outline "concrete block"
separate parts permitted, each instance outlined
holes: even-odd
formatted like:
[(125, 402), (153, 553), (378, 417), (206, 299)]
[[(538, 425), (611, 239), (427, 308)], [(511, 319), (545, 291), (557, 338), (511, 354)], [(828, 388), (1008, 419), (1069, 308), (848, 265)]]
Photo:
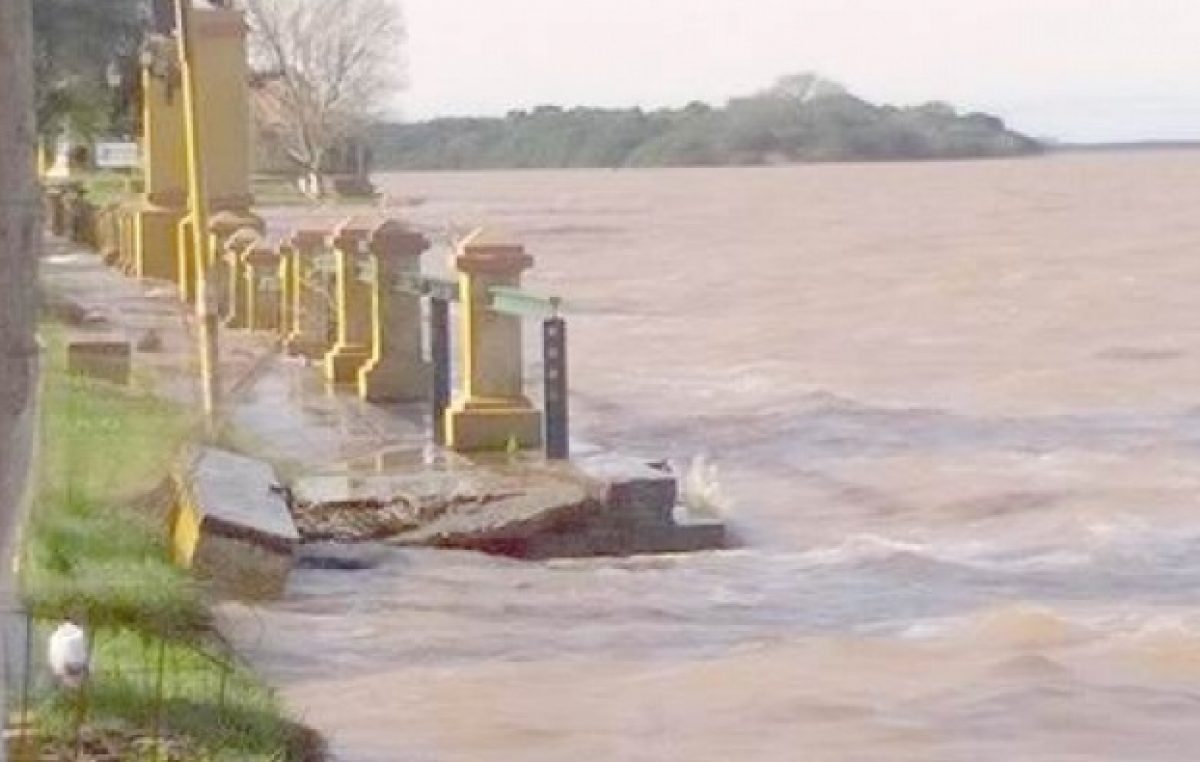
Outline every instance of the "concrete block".
[(126, 386), (130, 379), (132, 359), (132, 348), (129, 341), (112, 337), (87, 337), (70, 340), (67, 346), (67, 364), (69, 374)]
[(263, 462), (221, 450), (206, 448), (199, 452), (189, 469), (179, 476), (179, 497), (170, 522), (173, 552), (177, 561), (210, 580), (217, 591), (234, 597), (251, 600), (271, 599), (282, 596), (300, 538), (285, 501), (277, 487), (277, 478), (271, 466)]

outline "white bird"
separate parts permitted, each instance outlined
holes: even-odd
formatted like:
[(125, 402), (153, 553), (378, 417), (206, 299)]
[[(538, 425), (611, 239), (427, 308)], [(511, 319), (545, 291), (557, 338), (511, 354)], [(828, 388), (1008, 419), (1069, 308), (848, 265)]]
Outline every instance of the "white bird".
[(89, 656), (88, 639), (86, 633), (74, 623), (68, 621), (60, 625), (50, 636), (48, 646), (48, 663), (55, 677), (67, 688), (79, 688), (89, 671)]

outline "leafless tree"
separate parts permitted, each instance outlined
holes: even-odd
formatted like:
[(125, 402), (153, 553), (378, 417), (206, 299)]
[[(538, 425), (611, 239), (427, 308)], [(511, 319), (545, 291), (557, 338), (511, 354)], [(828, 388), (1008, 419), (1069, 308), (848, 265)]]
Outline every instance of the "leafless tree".
[(306, 175), (309, 192), (322, 196), (326, 189), (325, 175), (330, 152), (357, 136), (379, 114), (391, 93), (402, 84), (400, 55), (405, 26), (396, 0), (243, 0), (251, 30), (252, 58), (257, 75), (257, 116), (261, 128)]

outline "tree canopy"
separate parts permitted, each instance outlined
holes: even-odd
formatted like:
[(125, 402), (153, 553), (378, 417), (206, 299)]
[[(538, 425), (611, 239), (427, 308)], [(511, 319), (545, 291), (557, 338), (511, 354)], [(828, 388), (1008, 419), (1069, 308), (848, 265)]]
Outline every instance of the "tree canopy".
[[(39, 131), (44, 135), (58, 134), (68, 121), (77, 134), (87, 137), (106, 131), (132, 132), (135, 115), (129, 96), (135, 88), (138, 53), (146, 9), (142, 0), (37, 0), (33, 3), (35, 94)], [(121, 84), (115, 90), (107, 83), (110, 73), (119, 76)]]
[(823, 161), (969, 158), (1020, 155), (1041, 149), (1034, 140), (1008, 129), (998, 117), (977, 113), (961, 115), (950, 105), (938, 102), (904, 108), (870, 104), (829, 80), (808, 73), (781, 79), (775, 86), (751, 96), (732, 99), (720, 109), (696, 101), (682, 108), (653, 111), (542, 107), (529, 111), (513, 111), (503, 118), (448, 118), (413, 124), (381, 124), (371, 135), (377, 164), (380, 168), (411, 169), (448, 169), (755, 165)]

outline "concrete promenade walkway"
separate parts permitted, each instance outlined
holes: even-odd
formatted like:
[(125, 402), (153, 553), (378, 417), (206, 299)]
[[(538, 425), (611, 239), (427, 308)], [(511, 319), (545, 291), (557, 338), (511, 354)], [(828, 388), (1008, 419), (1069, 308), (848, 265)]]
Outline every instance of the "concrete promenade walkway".
[[(233, 425), (228, 430), (239, 445), (275, 462), (285, 462), (301, 470), (318, 470), (392, 451), (420, 455), (428, 440), (428, 411), (425, 405), (380, 407), (363, 403), (352, 394), (328, 391), (317, 370), (296, 359), (281, 356), (272, 336), (227, 330), (220, 333), (220, 376), (225, 419)], [(134, 383), (143, 383), (173, 399), (199, 408), (199, 383), (193, 313), (176, 298), (172, 283), (139, 282), (105, 266), (98, 255), (58, 239), (47, 239), (40, 277), (49, 307), (69, 322), (68, 335), (126, 338), (134, 345)], [(159, 345), (150, 351), (141, 351), (149, 342)]]

